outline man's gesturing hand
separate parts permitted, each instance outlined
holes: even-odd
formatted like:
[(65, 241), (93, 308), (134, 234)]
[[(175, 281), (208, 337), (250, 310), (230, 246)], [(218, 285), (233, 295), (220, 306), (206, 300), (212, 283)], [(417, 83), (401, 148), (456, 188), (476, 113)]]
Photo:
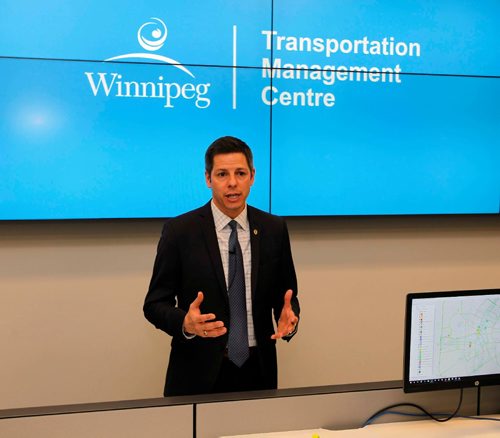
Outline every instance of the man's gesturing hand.
[(285, 294), (284, 299), (284, 305), (282, 309), (277, 328), (275, 334), (271, 336), (271, 339), (279, 339), (288, 335), (292, 334), (295, 330), (298, 322), (298, 318), (295, 314), (291, 306), (292, 290), (288, 290)]
[(183, 327), (186, 334), (194, 334), (201, 337), (217, 337), (225, 334), (227, 330), (222, 321), (215, 321), (216, 315), (211, 313), (207, 314), (202, 314), (200, 310), (200, 306), (204, 298), (203, 293), (199, 291), (197, 297), (190, 305), (189, 310), (184, 318)]

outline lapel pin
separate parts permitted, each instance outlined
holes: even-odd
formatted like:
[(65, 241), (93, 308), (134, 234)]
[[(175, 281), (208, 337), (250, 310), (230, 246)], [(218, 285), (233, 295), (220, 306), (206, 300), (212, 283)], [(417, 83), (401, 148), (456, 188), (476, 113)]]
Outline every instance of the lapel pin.
[(256, 235), (258, 235), (258, 230), (256, 229), (253, 230), (254, 235), (258, 236)]

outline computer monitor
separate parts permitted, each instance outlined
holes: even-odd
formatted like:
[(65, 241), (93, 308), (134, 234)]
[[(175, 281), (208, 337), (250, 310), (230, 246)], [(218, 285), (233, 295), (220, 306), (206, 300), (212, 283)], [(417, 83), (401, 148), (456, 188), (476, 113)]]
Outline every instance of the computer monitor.
[(437, 292), (408, 293), (406, 303), (404, 361), (404, 392), (413, 392), (500, 384), (500, 289)]

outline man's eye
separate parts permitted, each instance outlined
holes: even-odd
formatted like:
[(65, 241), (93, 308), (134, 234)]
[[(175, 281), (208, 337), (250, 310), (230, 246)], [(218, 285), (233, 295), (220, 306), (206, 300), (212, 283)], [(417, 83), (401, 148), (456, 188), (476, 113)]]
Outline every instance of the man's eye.
[(216, 174), (218, 175), (216, 176), (221, 177), (223, 177), (227, 174), (224, 172), (220, 172)]

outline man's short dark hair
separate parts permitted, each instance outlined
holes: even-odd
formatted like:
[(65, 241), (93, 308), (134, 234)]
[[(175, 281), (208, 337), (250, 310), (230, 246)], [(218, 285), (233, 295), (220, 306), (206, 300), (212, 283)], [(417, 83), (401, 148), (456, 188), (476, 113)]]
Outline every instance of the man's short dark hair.
[(215, 155), (233, 153), (243, 153), (246, 158), (250, 171), (253, 171), (253, 155), (249, 146), (243, 141), (237, 138), (229, 136), (225, 136), (217, 139), (207, 148), (205, 155), (205, 169), (209, 176), (213, 170), (214, 159)]

